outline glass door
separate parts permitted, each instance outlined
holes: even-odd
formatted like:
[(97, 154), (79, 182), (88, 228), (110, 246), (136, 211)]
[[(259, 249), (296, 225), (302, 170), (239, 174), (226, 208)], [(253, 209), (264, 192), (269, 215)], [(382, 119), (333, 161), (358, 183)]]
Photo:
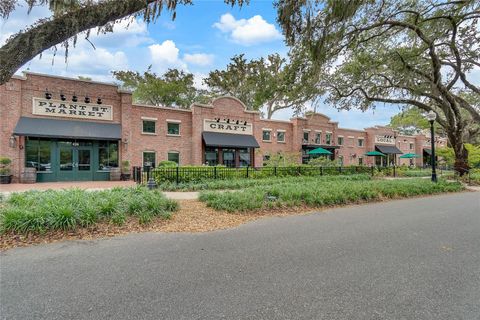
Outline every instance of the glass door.
[(70, 181), (74, 180), (74, 150), (71, 141), (59, 141), (58, 143), (57, 160), (58, 158), (57, 175), (57, 181)]
[(73, 141), (57, 141), (57, 165), (55, 169), (58, 181), (62, 181), (93, 180), (93, 162), (92, 164), (93, 146), (89, 143), (80, 143)]
[(92, 159), (92, 147), (85, 147), (81, 146), (76, 148), (75, 157), (76, 158), (75, 171), (74, 169), (76, 175), (75, 180), (93, 180)]

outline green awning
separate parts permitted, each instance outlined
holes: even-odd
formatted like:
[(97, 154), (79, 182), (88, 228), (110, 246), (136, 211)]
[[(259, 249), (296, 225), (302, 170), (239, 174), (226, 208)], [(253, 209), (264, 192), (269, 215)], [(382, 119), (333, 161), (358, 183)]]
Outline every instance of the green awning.
[(314, 149), (308, 152), (309, 155), (329, 155), (333, 154), (329, 151), (320, 147), (315, 149)]
[(420, 158), (420, 155), (419, 155), (412, 153), (409, 153), (405, 154), (399, 157), (400, 158), (410, 159), (415, 158)]
[(386, 156), (386, 155), (378, 151), (371, 151), (364, 154), (367, 156)]

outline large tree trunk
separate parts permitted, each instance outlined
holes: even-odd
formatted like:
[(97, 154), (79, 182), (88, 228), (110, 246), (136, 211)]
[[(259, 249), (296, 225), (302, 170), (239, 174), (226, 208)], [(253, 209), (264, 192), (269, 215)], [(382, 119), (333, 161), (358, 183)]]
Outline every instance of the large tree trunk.
[(45, 22), (41, 22), (28, 29), (17, 34), (4, 45), (0, 49), (0, 85), (8, 81), (15, 72), (23, 65), (45, 50), (62, 43), (79, 33), (86, 31), (92, 28), (103, 26), (108, 23), (129, 16), (146, 8), (148, 4), (154, 2), (154, 0), (126, 0), (118, 1), (107, 1), (94, 5), (87, 6), (52, 19)]
[(448, 134), (449, 141), (454, 151), (455, 156), (454, 169), (457, 173), (461, 176), (468, 172), (469, 168), (468, 161), (468, 152), (464, 145), (464, 143), (461, 135), (453, 134)]

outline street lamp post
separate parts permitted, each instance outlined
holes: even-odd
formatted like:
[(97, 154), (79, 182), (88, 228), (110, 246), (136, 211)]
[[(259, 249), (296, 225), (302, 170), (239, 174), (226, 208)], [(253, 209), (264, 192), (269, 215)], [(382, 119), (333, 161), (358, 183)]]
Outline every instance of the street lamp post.
[(431, 160), (432, 172), (431, 181), (433, 182), (437, 182), (436, 170), (435, 151), (434, 129), (434, 124), (436, 117), (436, 113), (432, 111), (431, 111), (426, 115), (427, 119), (430, 123), (431, 139)]

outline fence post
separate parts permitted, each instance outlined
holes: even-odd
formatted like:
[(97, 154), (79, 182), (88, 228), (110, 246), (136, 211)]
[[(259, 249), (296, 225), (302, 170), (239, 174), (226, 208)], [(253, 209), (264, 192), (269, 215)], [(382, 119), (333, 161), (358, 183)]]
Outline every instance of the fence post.
[(393, 166), (393, 177), (396, 177), (396, 166)]
[(247, 166), (246, 171), (246, 178), (249, 178), (249, 166)]
[(323, 168), (324, 167), (320, 166), (320, 175), (323, 176)]
[(277, 168), (275, 165), (274, 170), (274, 176), (277, 176)]
[(339, 173), (342, 173), (342, 166), (339, 166)]
[(373, 178), (374, 174), (374, 167), (372, 164), (371, 169), (371, 175)]
[(217, 168), (218, 167), (214, 166), (214, 179), (217, 179)]
[(176, 169), (176, 184), (179, 184), (179, 167), (177, 164)]

